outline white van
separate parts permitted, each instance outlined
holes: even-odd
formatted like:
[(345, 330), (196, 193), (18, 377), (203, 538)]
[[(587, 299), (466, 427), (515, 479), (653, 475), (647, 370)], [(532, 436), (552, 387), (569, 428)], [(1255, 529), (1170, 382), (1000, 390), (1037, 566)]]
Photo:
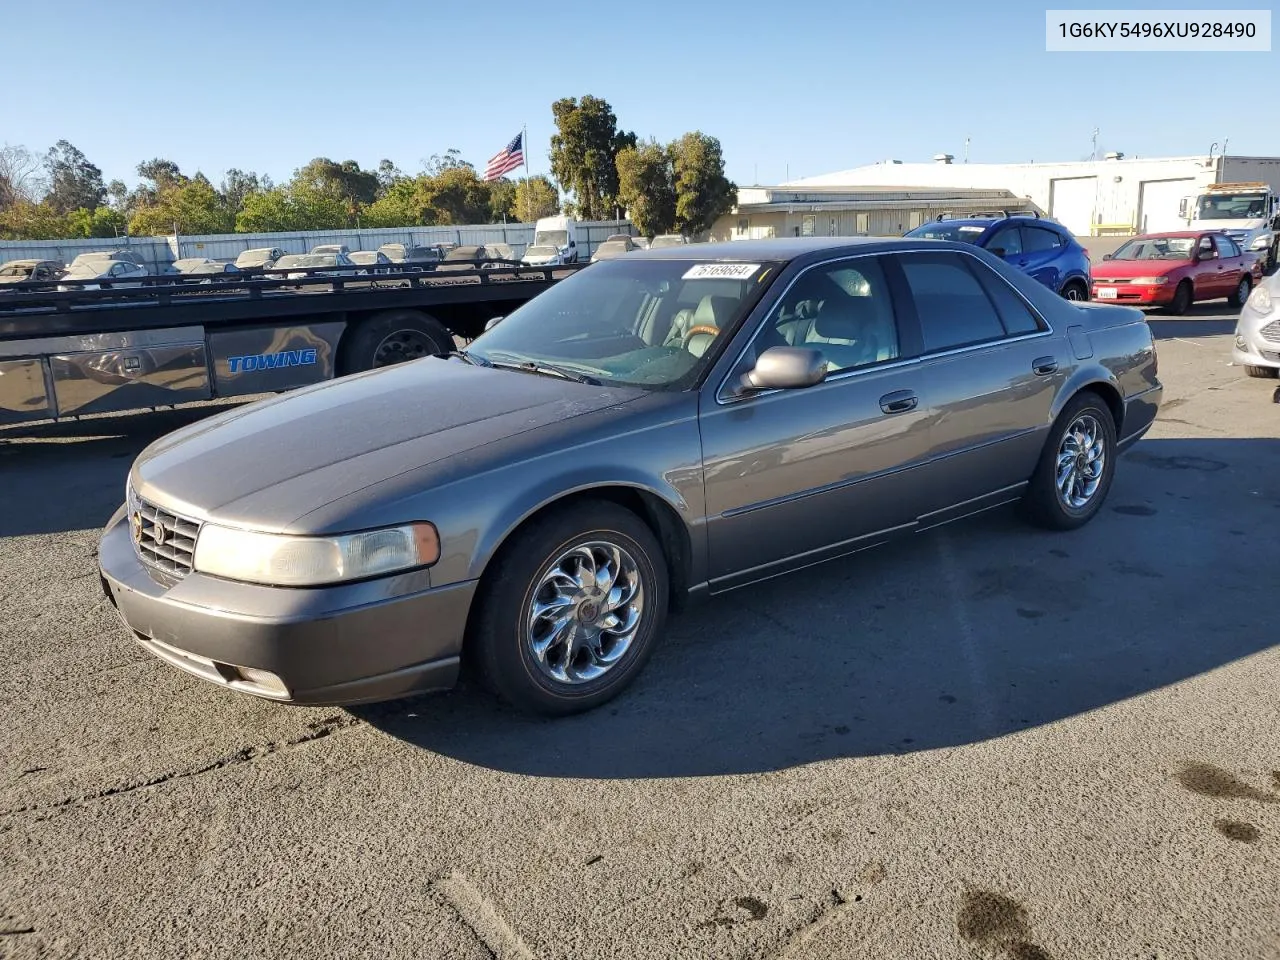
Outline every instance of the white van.
[(565, 216), (541, 218), (536, 222), (534, 240), (530, 246), (551, 246), (556, 248), (561, 263), (573, 263), (579, 260), (578, 246), (576, 242), (576, 220)]

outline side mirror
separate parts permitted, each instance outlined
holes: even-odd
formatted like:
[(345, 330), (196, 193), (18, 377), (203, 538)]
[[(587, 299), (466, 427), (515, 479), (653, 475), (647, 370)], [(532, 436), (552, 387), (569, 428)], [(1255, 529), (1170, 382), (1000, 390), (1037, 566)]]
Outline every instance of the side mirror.
[(1101, 257), (1104, 261), (1113, 259), (1114, 254), (1110, 253), (1106, 253)]
[(486, 324), (484, 328), (486, 332), (495, 327), (505, 318), (502, 316), (497, 316), (490, 319)]
[(815, 385), (825, 379), (827, 363), (821, 351), (811, 348), (777, 346), (766, 349), (757, 360), (755, 366), (742, 377), (739, 392), (778, 389), (799, 389)]
[(1005, 248), (995, 247), (994, 248), (990, 248), (990, 252), (994, 255), (1001, 258), (1005, 257)]
[(1178, 212), (1178, 216), (1185, 219), (1187, 215), (1188, 199), (1183, 197), (1179, 202)]
[(1217, 257), (1216, 251), (1212, 250), (1200, 250), (1197, 255), (1197, 260), (1204, 261), (1213, 259)]
[(576, 248), (576, 241), (575, 241), (571, 239), (569, 243), (569, 246), (572, 250), (572, 248)]

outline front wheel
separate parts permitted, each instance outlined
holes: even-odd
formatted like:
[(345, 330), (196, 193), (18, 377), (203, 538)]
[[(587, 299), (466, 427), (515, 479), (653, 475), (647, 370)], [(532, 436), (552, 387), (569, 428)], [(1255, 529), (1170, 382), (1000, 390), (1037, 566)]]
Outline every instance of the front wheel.
[(668, 607), (668, 568), (660, 546), (651, 529), (632, 512), (609, 502), (591, 501), (553, 510), (516, 534), (503, 548), (486, 575), (468, 642), (468, 653), (486, 685), (499, 697), (527, 711), (556, 717), (596, 708), (621, 693), (642, 670), (663, 631)]
[(1238, 283), (1235, 289), (1228, 299), (1229, 305), (1234, 308), (1241, 308), (1249, 296), (1251, 288), (1251, 280), (1247, 277), (1242, 277)]
[(1167, 308), (1167, 312), (1174, 315), (1184, 315), (1193, 303), (1193, 289), (1190, 280), (1183, 280), (1177, 286), (1173, 299)]
[(1029, 520), (1039, 526), (1056, 530), (1070, 530), (1085, 525), (1101, 508), (1113, 479), (1116, 456), (1116, 429), (1111, 411), (1097, 394), (1087, 391), (1070, 400), (1055, 422), (1023, 500), (1023, 509)]

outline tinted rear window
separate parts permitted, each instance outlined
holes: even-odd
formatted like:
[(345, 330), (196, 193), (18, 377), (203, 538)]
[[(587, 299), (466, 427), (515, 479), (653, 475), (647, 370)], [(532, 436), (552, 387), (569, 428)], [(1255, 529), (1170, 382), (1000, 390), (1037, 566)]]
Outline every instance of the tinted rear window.
[(958, 253), (902, 254), (900, 262), (915, 304), (921, 327), (925, 353), (933, 352), (1000, 339), (1005, 336), (1005, 330), (993, 304), (974, 274), (970, 271)]

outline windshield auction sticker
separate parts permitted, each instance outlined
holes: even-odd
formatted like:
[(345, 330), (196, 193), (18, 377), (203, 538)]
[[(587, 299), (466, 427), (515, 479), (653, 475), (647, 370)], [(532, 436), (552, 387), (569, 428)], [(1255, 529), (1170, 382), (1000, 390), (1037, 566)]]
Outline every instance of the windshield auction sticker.
[(1046, 10), (1046, 52), (1108, 51), (1113, 52), (1192, 52), (1196, 51), (1271, 52), (1271, 11), (1267, 9), (1217, 10)]
[(700, 263), (693, 266), (681, 278), (686, 280), (697, 279), (719, 279), (742, 280), (750, 279), (759, 268), (761, 264), (725, 263)]

